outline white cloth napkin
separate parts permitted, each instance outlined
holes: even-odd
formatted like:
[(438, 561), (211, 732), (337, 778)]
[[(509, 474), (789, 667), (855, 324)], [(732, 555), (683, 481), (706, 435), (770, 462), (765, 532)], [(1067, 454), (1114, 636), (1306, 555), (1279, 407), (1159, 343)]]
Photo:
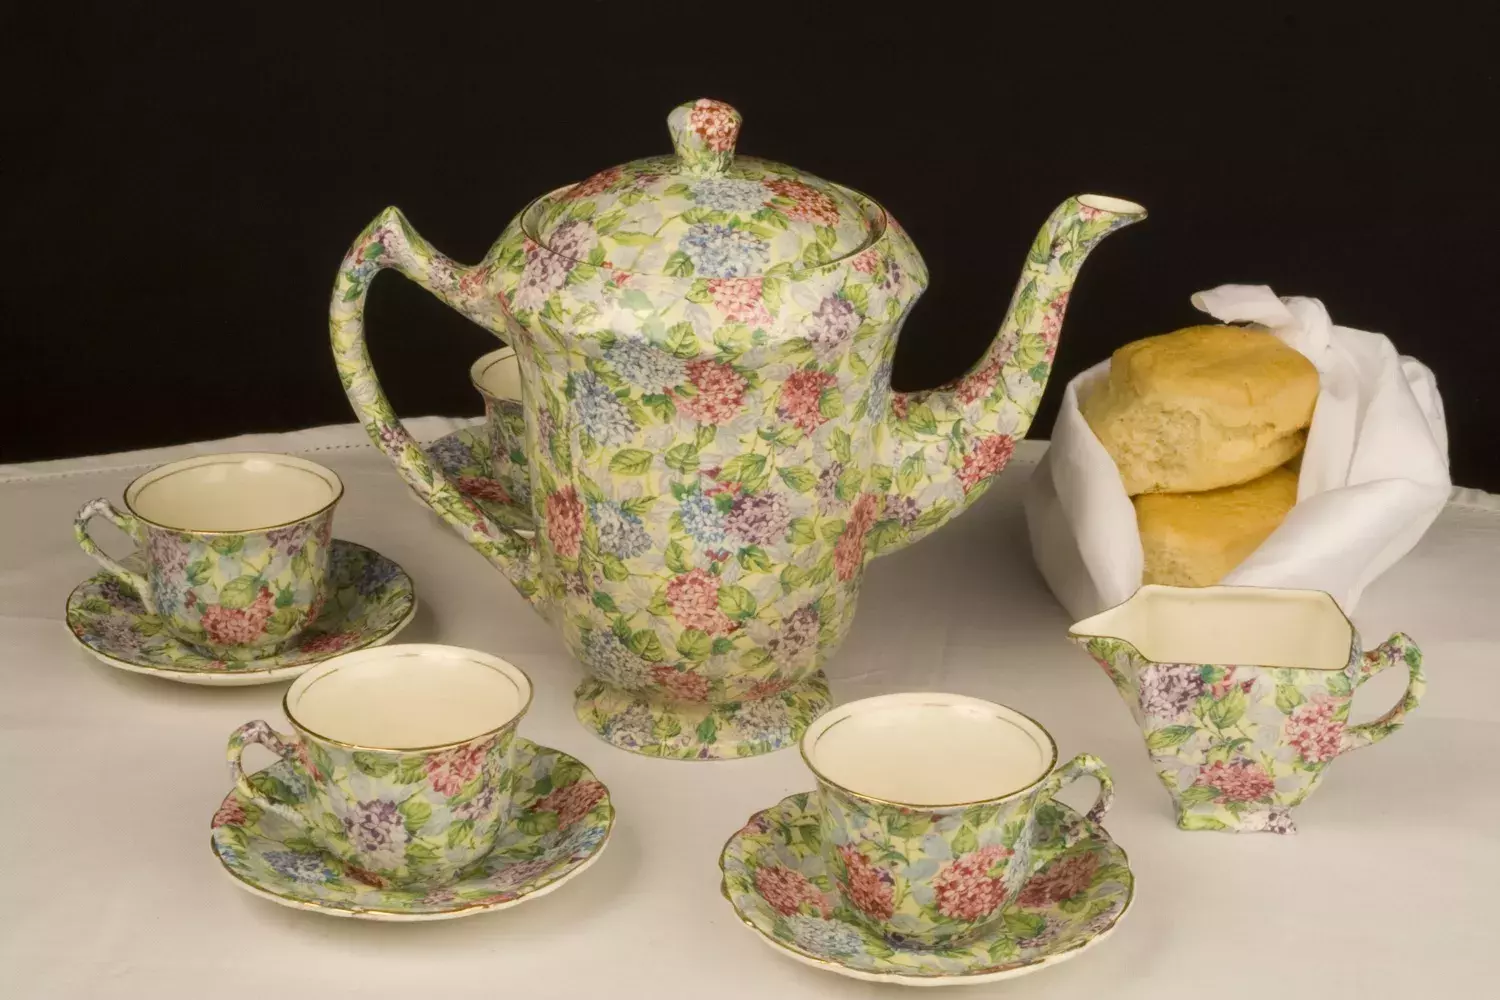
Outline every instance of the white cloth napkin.
[[(1301, 466), (1297, 505), (1266, 541), (1223, 580), (1223, 584), (1317, 589), (1330, 593), (1351, 614), (1365, 588), (1411, 549), (1440, 512), (1451, 491), (1444, 412), (1432, 372), (1415, 359), (1398, 354), (1387, 336), (1334, 325), (1321, 301), (1308, 297), (1277, 297), (1269, 287), (1227, 284), (1192, 296), (1194, 306), (1225, 323), (1258, 323), (1309, 358), (1320, 372), (1320, 390)], [(1028, 485), (1025, 506), (1033, 555), (1050, 588), (1075, 618), (1083, 618), (1128, 599), (1141, 584), (1143, 558), (1134, 512), (1114, 463), (1078, 411), (1079, 394), (1108, 375), (1108, 359), (1075, 377), (1067, 386), (1050, 447)]]

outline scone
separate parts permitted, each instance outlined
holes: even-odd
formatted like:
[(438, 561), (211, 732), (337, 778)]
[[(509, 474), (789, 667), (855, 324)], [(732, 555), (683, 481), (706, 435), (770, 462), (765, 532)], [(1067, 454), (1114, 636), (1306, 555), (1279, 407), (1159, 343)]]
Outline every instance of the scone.
[(1302, 452), (1319, 388), (1318, 372), (1309, 360), (1268, 332), (1231, 326), (1196, 326), (1130, 343), (1114, 352), (1108, 378), (1079, 403), (1082, 415), (1117, 465), (1128, 493), (1205, 491), (1250, 481), (1278, 467)]
[(1252, 553), (1274, 530), (1296, 502), (1298, 476), (1288, 469), (1280, 468), (1244, 484), (1204, 492), (1179, 494), (1147, 493), (1133, 498), (1144, 556), (1143, 583), (1196, 587), (1214, 585)]

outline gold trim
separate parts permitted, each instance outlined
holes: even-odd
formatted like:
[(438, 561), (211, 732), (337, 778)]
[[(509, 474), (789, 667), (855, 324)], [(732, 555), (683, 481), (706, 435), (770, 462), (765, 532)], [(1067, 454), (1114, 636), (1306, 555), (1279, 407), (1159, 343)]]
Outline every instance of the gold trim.
[[(1360, 648), (1358, 629), (1331, 593), (1314, 588), (1301, 588), (1225, 585), (1220, 584), (1204, 588), (1171, 587), (1159, 584), (1141, 585), (1128, 599), (1080, 620), (1075, 625), (1117, 610), (1127, 604), (1149, 587), (1159, 590), (1181, 591), (1186, 590), (1207, 591), (1252, 590), (1292, 593), (1298, 592), (1319, 594), (1327, 598), (1349, 628), (1350, 652), (1343, 665), (1337, 667), (1301, 666), (1288, 667), (1249, 663), (1221, 663), (1201, 665), (1243, 667), (1260, 670), (1303, 670), (1323, 673), (1346, 672), (1364, 653)], [(1132, 641), (1118, 636), (1076, 632), (1073, 625), (1067, 631), (1067, 639), (1085, 642), (1096, 639), (1118, 642), (1128, 646), (1138, 655), (1149, 663), (1165, 663), (1178, 661), (1158, 660), (1148, 656)]]
[[(297, 671), (299, 675), (335, 656), (378, 647), (406, 628), (415, 618), (419, 605), (418, 597), (414, 582), (403, 567), (383, 555), (407, 578), (412, 605), (405, 615), (387, 630), (376, 635), (370, 640), (354, 647), (336, 650), (321, 658), (305, 663), (263, 668), (255, 670), (212, 670), (190, 667), (159, 666), (128, 661), (103, 652), (85, 642), (68, 626), (67, 615), (73, 604), (74, 596), (97, 576), (108, 575), (106, 570), (99, 572), (76, 585), (66, 598), (62, 623), (68, 634), (80, 648), (96, 659), (145, 676), (160, 674), (177, 674), (207, 677), (276, 677), (281, 672)], [(378, 555), (381, 554), (366, 546), (358, 546)], [(345, 542), (351, 546), (359, 543)]]
[[(159, 529), (173, 532), (207, 536), (238, 535), (255, 534), (282, 528), (312, 519), (330, 510), (342, 499), (345, 489), (342, 479), (332, 470), (320, 464), (291, 453), (263, 452), (234, 452), (192, 457), (162, 464), (140, 474), (126, 486), (122, 494), (122, 502), (131, 516), (143, 523)], [(239, 529), (200, 529), (167, 525), (152, 520), (138, 513), (130, 499), (131, 491), (145, 478), (164, 469), (199, 458), (220, 460), (187, 467), (195, 468), (213, 464), (229, 464), (224, 459), (241, 458), (258, 457), (275, 459), (296, 458), (332, 476), (336, 492), (330, 501), (315, 511), (280, 523)]]
[[(571, 754), (527, 740), (538, 751), (547, 751), (577, 761), (591, 778), (604, 788), (608, 815), (604, 836), (595, 849), (576, 867), (549, 881), (536, 886), (530, 891), (500, 903), (472, 903), (446, 910), (425, 913), (306, 900), (272, 891), (254, 883), (231, 868), (217, 849), (212, 828), (210, 834), (210, 846), (216, 859), (227, 873), (255, 894), (280, 900), (301, 909), (327, 912), (332, 911), (337, 915), (356, 916), (363, 913), (389, 915), (414, 922), (431, 921), (465, 915), (472, 911), (501, 910), (520, 903), (559, 886), (588, 869), (603, 853), (611, 839), (616, 818), (616, 812), (609, 789), (588, 766)], [(226, 798), (234, 796), (238, 793), (232, 789)], [(275, 767), (274, 763), (263, 770)]]
[[(726, 858), (730, 847), (749, 825), (759, 817), (779, 809), (794, 795), (784, 798), (775, 805), (752, 814), (745, 824), (727, 839), (720, 853), (719, 866), (721, 873), (720, 892), (740, 921), (768, 944), (787, 952), (803, 962), (856, 974), (856, 978), (862, 977), (895, 979), (928, 980), (995, 977), (1025, 969), (1036, 970), (1099, 943), (1112, 934), (1124, 918), (1134, 901), (1136, 877), (1130, 865), (1128, 854), (1100, 825), (1087, 819), (1086, 815), (1062, 804), (1076, 815), (1079, 822), (1094, 826), (1100, 839), (1104, 839), (1119, 852), (1124, 865), (1130, 876), (1124, 903), (1112, 923), (1101, 931), (1061, 951), (1051, 953), (1031, 962), (1002, 965), (977, 971), (926, 975), (913, 971), (869, 971), (814, 955), (781, 941), (754, 924), (734, 902), (727, 885)], [(816, 791), (796, 794), (816, 795)]]
[[(495, 658), (510, 666), (525, 678), (527, 689), (527, 696), (518, 713), (501, 725), (472, 737), (433, 745), (405, 748), (367, 746), (349, 743), (320, 734), (300, 722), (291, 710), (289, 703), (291, 687), (284, 694), (282, 700), (283, 711), (291, 725), (301, 733), (333, 746), (352, 751), (409, 754), (443, 750), (464, 746), (493, 737), (517, 726), (528, 711), (534, 699), (535, 689), (530, 676), (520, 667), (503, 658), (477, 650), (464, 650)], [(303, 691), (335, 672), (331, 671), (310, 681)], [(448, 647), (460, 650), (464, 647)], [(327, 664), (326, 660), (316, 665)]]
[[(919, 811), (960, 808), (999, 802), (1016, 797), (1033, 790), (1054, 773), (1059, 759), (1059, 751), (1054, 738), (1039, 722), (1027, 714), (1008, 706), (990, 702), (989, 704), (1006, 710), (1030, 722), (1046, 738), (1051, 750), (1051, 759), (1038, 777), (1019, 789), (998, 795), (970, 801), (951, 803), (916, 803), (891, 800), (856, 791), (831, 780), (813, 764), (807, 753), (806, 731), (799, 743), (799, 751), (805, 764), (819, 782), (852, 796), (861, 801)], [(914, 707), (953, 707), (952, 703), (936, 702), (922, 702)], [(819, 735), (826, 732), (853, 715), (829, 723)], [(984, 699), (971, 699), (978, 702)]]

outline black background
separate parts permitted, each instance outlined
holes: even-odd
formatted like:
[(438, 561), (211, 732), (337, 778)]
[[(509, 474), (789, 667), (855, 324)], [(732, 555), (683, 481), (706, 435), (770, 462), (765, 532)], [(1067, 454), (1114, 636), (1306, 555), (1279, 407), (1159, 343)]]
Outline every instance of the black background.
[[(1383, 332), (1434, 369), (1447, 407), (1455, 482), (1500, 491), (1500, 404), (1491, 390), (1500, 356), (1492, 310), (1497, 202), (1495, 6), (1405, 5), (1400, 17), (1317, 6), (1205, 5), (1165, 14), (1157, 5), (1117, 4), (1095, 14), (1079, 6), (880, 4), (630, 4), (574, 2), (563, 4), (79, 4), (0, 7), (5, 85), (0, 321), (6, 346), (0, 395), (0, 450), (6, 460), (59, 457), (352, 420), (327, 350), (326, 307), (337, 263), (353, 237), (385, 204), (398, 204), (426, 237), (457, 260), (475, 262), (529, 198), (618, 162), (669, 150), (664, 117), (677, 102), (706, 95), (731, 102), (746, 116), (740, 151), (783, 161), (873, 194), (911, 230), (934, 279), (900, 342), (897, 388), (929, 387), (962, 373), (982, 351), (1000, 317), (1031, 236), (1057, 201), (1090, 190), (1142, 201), (1151, 219), (1108, 239), (1084, 267), (1035, 433), (1050, 429), (1065, 380), (1125, 341), (1198, 321), (1190, 294), (1230, 280), (1321, 298), (1339, 324)], [(372, 349), (389, 393), (404, 414), (480, 412), (465, 369), (494, 339), (397, 277), (383, 277), (371, 291)]]

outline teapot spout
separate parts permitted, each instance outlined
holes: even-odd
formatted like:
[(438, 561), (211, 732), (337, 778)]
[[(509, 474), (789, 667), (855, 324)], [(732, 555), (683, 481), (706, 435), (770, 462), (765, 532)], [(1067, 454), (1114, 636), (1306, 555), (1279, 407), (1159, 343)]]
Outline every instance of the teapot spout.
[(888, 435), (883, 447), (899, 492), (916, 498), (921, 511), (898, 542), (881, 550), (890, 551), (930, 533), (974, 502), (1011, 457), (1015, 444), (1028, 430), (1049, 375), (1071, 288), (1086, 257), (1106, 235), (1145, 218), (1145, 208), (1133, 202), (1097, 194), (1071, 197), (1055, 209), (1032, 243), (1007, 313), (992, 344), (974, 368), (957, 381), (934, 390), (894, 394), (884, 429)]

